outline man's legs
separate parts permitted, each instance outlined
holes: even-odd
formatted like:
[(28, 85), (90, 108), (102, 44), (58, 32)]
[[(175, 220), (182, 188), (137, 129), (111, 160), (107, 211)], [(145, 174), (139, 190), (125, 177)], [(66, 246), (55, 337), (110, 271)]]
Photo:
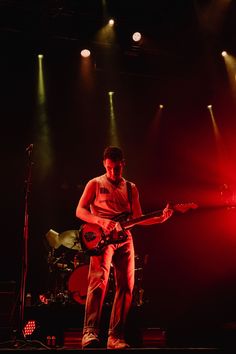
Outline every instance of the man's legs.
[(97, 256), (90, 256), (90, 262), (88, 278), (88, 288), (86, 301), (85, 308), (84, 323), (82, 343), (82, 347), (88, 347), (99, 346), (99, 329), (102, 310), (104, 299), (106, 294), (106, 290), (109, 276), (110, 268), (113, 252), (114, 252), (113, 247), (106, 247), (101, 255)]
[(113, 259), (114, 273), (116, 285), (116, 290), (110, 320), (108, 335), (108, 348), (113, 349), (122, 349), (128, 346), (124, 339), (124, 334), (127, 316), (131, 306), (132, 301), (132, 297), (134, 285), (134, 251), (132, 238), (127, 241), (121, 245), (117, 245), (117, 249)]

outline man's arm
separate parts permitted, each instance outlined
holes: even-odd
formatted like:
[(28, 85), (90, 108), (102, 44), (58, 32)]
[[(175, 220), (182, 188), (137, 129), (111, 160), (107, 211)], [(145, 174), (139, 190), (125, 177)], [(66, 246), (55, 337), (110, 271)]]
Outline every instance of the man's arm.
[(169, 219), (172, 215), (174, 211), (169, 206), (169, 204), (168, 203), (164, 209), (163, 208), (162, 215), (154, 217), (151, 218), (139, 223), (139, 225), (152, 225), (162, 223)]
[(86, 222), (91, 223), (97, 224), (97, 217), (90, 213), (90, 205), (93, 201), (95, 197), (96, 189), (96, 184), (93, 180), (89, 181), (85, 187), (76, 209), (76, 217), (77, 217)]
[[(162, 213), (162, 215), (154, 217), (150, 219), (145, 220), (139, 223), (139, 225), (151, 225), (165, 222), (165, 221), (171, 217), (173, 213), (173, 208), (172, 210), (169, 206), (169, 204), (167, 204)], [(135, 186), (132, 191), (133, 203), (133, 218), (137, 218), (143, 215), (139, 199), (139, 193), (136, 186)]]

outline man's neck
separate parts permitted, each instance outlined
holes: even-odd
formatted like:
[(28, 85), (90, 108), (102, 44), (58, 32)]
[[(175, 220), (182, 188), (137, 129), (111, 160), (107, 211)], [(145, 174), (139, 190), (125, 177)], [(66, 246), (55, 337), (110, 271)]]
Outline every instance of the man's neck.
[(107, 179), (112, 185), (117, 186), (121, 183), (122, 179), (122, 177), (117, 180), (114, 180), (110, 179), (106, 174)]

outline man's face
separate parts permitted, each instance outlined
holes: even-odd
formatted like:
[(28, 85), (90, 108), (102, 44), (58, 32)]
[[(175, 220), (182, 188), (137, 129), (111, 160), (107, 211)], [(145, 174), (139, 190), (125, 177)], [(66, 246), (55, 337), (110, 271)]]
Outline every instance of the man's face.
[(105, 159), (103, 162), (104, 166), (106, 170), (106, 174), (108, 178), (109, 179), (114, 182), (118, 182), (122, 177), (124, 164), (124, 161), (117, 161), (115, 162), (109, 159)]

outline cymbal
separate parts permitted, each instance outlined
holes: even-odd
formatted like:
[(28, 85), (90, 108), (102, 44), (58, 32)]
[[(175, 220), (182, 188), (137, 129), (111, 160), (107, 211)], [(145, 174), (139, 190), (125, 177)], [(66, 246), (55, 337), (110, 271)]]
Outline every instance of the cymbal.
[(82, 251), (82, 249), (81, 245), (79, 241), (79, 231), (77, 230), (68, 230), (59, 234), (58, 238), (61, 245), (62, 245), (70, 249), (75, 250)]
[(61, 244), (59, 240), (59, 233), (58, 233), (52, 229), (51, 229), (47, 232), (46, 237), (46, 238), (48, 242), (51, 247), (57, 249)]

